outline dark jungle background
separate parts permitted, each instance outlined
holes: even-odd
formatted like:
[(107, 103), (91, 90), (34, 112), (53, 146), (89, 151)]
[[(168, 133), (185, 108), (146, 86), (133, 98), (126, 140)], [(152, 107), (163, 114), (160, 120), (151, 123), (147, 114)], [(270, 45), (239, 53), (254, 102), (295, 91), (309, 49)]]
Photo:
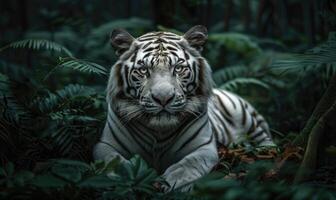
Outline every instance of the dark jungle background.
[[(336, 199), (336, 34), (336, 0), (163, 0), (159, 1), (133, 0), (118, 1), (114, 0), (91, 1), (87, 0), (55, 0), (51, 1), (31, 0), (0, 1), (0, 198), (7, 199), (226, 199)], [(221, 162), (211, 174), (196, 182), (194, 191), (187, 193), (173, 192), (165, 194), (159, 191), (156, 183), (164, 183), (156, 172), (136, 155), (130, 164), (119, 164), (118, 159), (108, 163), (92, 160), (92, 149), (101, 133), (106, 115), (105, 90), (109, 69), (117, 59), (109, 43), (109, 33), (115, 28), (125, 28), (136, 37), (153, 30), (167, 30), (182, 34), (195, 24), (208, 26), (209, 38), (203, 54), (208, 60), (213, 70), (213, 77), (217, 87), (232, 91), (248, 99), (266, 118), (270, 125), (278, 148), (248, 148), (238, 144), (219, 148)], [(112, 171), (115, 176), (107, 177)]]

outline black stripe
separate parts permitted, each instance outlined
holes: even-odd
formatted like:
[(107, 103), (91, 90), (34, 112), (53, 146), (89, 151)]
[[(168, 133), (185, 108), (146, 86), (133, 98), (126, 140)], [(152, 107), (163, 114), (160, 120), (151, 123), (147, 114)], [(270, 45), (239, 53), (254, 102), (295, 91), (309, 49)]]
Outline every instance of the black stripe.
[(256, 127), (255, 122), (251, 116), (251, 125), (249, 129), (248, 130), (247, 134), (249, 135), (253, 132), (255, 131)]
[(164, 39), (175, 40), (180, 40), (180, 38), (167, 36), (163, 38), (166, 38)]
[(264, 130), (262, 130), (258, 132), (253, 136), (252, 135), (251, 140), (254, 140), (258, 137), (264, 133)]
[(127, 80), (127, 85), (125, 86), (129, 87), (131, 84), (129, 76), (130, 76), (130, 71), (128, 66), (126, 64), (124, 67), (125, 73), (125, 77)]
[(153, 43), (154, 42), (149, 42), (142, 47), (143, 49), (148, 47), (149, 45)]
[(168, 56), (169, 65), (172, 66), (172, 60), (170, 56)]
[(219, 90), (223, 95), (227, 97), (232, 104), (235, 109), (236, 109), (236, 105), (232, 99), (224, 92), (220, 90)]
[(171, 52), (171, 54), (172, 54), (177, 57), (179, 56), (174, 52)]
[(230, 117), (232, 117), (232, 115), (231, 114), (223, 103), (218, 95), (217, 94), (217, 99), (221, 107), (222, 109), (223, 107), (223, 111), (226, 112), (224, 113)]
[(257, 125), (255, 126), (259, 127), (262, 122), (263, 124), (264, 120), (258, 120), (257, 123)]
[[(133, 132), (130, 134), (132, 137), (137, 143), (144, 151), (149, 157), (152, 157), (152, 154), (149, 152), (148, 151), (146, 147), (144, 146), (143, 146), (142, 142), (146, 143), (149, 147), (151, 145), (140, 136), (142, 135), (137, 133), (140, 133), (136, 131), (131, 131)], [(133, 134), (132, 133), (134, 132), (135, 132), (138, 137), (138, 138)], [(134, 129), (131, 127), (129, 127), (129, 129)], [(140, 140), (138, 139), (139, 137), (140, 139)]]
[(156, 38), (154, 37), (151, 37), (147, 38), (143, 38), (143, 39), (141, 38), (137, 39), (141, 42), (153, 40)]
[[(110, 125), (109, 121), (107, 121), (108, 125), (109, 128), (111, 133), (117, 142), (127, 153), (131, 154), (131, 153), (126, 147), (120, 140), (117, 136), (112, 130), (111, 123)], [(118, 129), (120, 130), (119, 127)]]
[(177, 48), (179, 48), (179, 46), (173, 42), (169, 41), (168, 40), (168, 44), (172, 45)]
[(226, 122), (222, 120), (219, 115), (215, 112), (213, 112), (216, 116), (221, 122), (229, 139), (230, 141), (227, 142), (231, 142), (232, 141), (231, 134), (228, 129), (225, 123)]
[(221, 134), (217, 132), (217, 129), (215, 129), (215, 126), (211, 120), (209, 120), (211, 125), (213, 128), (212, 127), (213, 133), (214, 135), (215, 133), (215, 137), (216, 141), (220, 140), (218, 138), (218, 134)]
[[(229, 118), (232, 118), (232, 116), (229, 112), (226, 107), (223, 103), (219, 97), (220, 96), (217, 96), (217, 100), (219, 103), (221, 107), (218, 107), (218, 110), (223, 110), (224, 112), (223, 116), (227, 122), (228, 121), (230, 124), (230, 125), (234, 126), (234, 122)], [(229, 117), (226, 116), (228, 115)], [(217, 104), (216, 106), (218, 106)]]
[(246, 109), (245, 109), (243, 104), (241, 100), (242, 99), (238, 99), (241, 106), (243, 116), (242, 120), (242, 124), (245, 125), (246, 123), (246, 116), (247, 118), (246, 113)]
[(212, 133), (210, 139), (206, 142), (196, 147), (192, 150), (189, 152), (193, 152), (202, 147), (207, 145), (211, 143), (214, 137), (213, 138), (213, 134)]
[(152, 38), (158, 37), (157, 36), (157, 34), (155, 33), (149, 33), (140, 37), (139, 38), (139, 39)]
[(131, 133), (135, 132), (137, 136), (149, 146), (151, 145), (151, 141), (150, 137), (148, 140), (148, 137), (142, 137), (146, 135), (145, 134), (141, 134), (141, 130), (140, 132), (139, 129), (135, 126), (129, 126), (129, 129), (133, 130), (131, 132)]
[(178, 49), (168, 46), (167, 45), (167, 49), (173, 51), (178, 51)]
[(145, 53), (153, 50), (157, 48), (158, 47), (150, 47), (148, 48), (143, 51)]
[(254, 117), (257, 117), (257, 114), (254, 110), (251, 115)]
[[(204, 113), (200, 115), (200, 116), (193, 120), (189, 123), (185, 122), (184, 124), (188, 124), (187, 125), (186, 127), (180, 126), (178, 130), (176, 131), (174, 132), (177, 133), (172, 135), (176, 135), (176, 137), (179, 135), (183, 134), (186, 130), (190, 130), (188, 129), (193, 125), (206, 114)], [(163, 158), (163, 155), (165, 155), (165, 153), (171, 148), (167, 148), (167, 149), (161, 152), (160, 154)], [(160, 139), (159, 142), (162, 142)]]
[(146, 54), (142, 57), (144, 58), (148, 57), (152, 52), (150, 52)]
[(257, 144), (259, 144), (267, 139), (267, 137), (262, 138), (261, 140), (257, 141)]
[(190, 56), (189, 56), (187, 52), (186, 54), (186, 52), (183, 48), (183, 50), (186, 60), (189, 60)]
[(184, 130), (188, 130), (194, 123), (188, 123), (188, 121), (186, 121), (182, 124), (187, 124), (187, 127), (183, 126), (183, 125), (181, 126), (173, 133), (164, 138), (160, 138), (160, 139), (156, 141), (159, 143), (161, 143), (169, 140), (174, 136), (178, 137), (177, 136), (181, 133), (182, 133), (182, 130), (184, 133)]
[(167, 41), (162, 38), (158, 38), (154, 43), (167, 43)]
[(187, 141), (184, 142), (177, 151), (177, 152), (181, 150), (182, 149), (195, 138), (200, 134), (202, 129), (207, 125), (208, 121), (209, 120), (205, 121), (201, 127), (189, 138), (188, 137)]

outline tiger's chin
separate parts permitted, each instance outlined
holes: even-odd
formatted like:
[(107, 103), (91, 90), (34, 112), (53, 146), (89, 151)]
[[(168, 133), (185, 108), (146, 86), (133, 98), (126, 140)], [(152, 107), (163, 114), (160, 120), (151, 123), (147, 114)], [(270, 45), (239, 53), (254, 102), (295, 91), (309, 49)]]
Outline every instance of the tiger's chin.
[(148, 126), (153, 128), (156, 129), (168, 129), (177, 127), (180, 123), (180, 119), (177, 115), (173, 114), (165, 113), (159, 113), (159, 114), (151, 116), (148, 121)]

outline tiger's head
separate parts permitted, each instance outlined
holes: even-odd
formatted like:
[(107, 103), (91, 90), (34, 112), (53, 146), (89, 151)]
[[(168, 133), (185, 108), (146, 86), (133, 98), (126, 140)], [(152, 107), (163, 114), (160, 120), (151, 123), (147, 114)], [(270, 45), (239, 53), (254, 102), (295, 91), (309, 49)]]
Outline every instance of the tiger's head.
[(111, 34), (111, 43), (115, 50), (118, 56), (118, 60), (111, 70), (107, 92), (107, 101), (122, 120), (127, 123), (131, 120), (139, 120), (155, 129), (169, 128), (177, 125), (182, 122), (187, 118), (192, 116), (196, 117), (207, 109), (207, 103), (212, 91), (212, 85), (211, 70), (207, 62), (200, 54), (201, 50), (207, 39), (207, 31), (205, 27), (201, 26), (195, 26), (188, 31), (182, 36), (169, 32), (150, 32), (135, 39), (128, 33), (124, 30), (120, 29), (114, 30)]

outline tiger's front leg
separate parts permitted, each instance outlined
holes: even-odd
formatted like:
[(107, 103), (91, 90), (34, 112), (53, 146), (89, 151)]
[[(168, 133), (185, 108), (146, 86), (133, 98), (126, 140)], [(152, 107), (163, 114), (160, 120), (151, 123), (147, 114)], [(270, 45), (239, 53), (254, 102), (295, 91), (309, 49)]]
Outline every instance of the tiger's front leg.
[(193, 182), (198, 179), (209, 173), (212, 169), (218, 162), (218, 155), (217, 151), (216, 142), (214, 138), (209, 144), (202, 146), (193, 152), (184, 157), (183, 159), (167, 168), (163, 175), (163, 177), (169, 185), (169, 187), (163, 185), (163, 190), (166, 192), (176, 189), (182, 191), (190, 191), (193, 186)]

